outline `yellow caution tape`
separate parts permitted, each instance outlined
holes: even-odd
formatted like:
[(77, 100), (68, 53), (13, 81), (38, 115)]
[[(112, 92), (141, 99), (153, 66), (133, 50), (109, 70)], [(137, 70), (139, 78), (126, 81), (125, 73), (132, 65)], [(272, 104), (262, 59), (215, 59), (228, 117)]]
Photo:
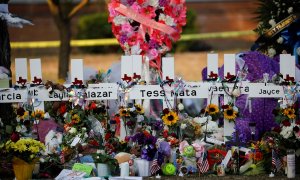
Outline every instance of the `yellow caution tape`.
[[(252, 35), (256, 34), (252, 31), (233, 31), (229, 32), (219, 32), (211, 33), (191, 34), (183, 34), (181, 37), (180, 41), (188, 41), (199, 40), (217, 38), (229, 38), (243, 36), (248, 35)], [(60, 43), (59, 41), (35, 41), (33, 42), (11, 42), (11, 48), (15, 49), (30, 48), (55, 48), (59, 47)], [(110, 38), (108, 39), (94, 39), (76, 40), (72, 40), (71, 42), (71, 46), (74, 47), (96, 46), (98, 46), (118, 45), (119, 44), (117, 40), (114, 38)]]

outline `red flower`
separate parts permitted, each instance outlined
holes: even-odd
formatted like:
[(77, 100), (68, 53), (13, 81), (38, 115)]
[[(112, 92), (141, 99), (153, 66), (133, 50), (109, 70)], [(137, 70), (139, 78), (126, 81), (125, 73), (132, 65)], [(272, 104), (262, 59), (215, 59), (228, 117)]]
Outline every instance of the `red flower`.
[(168, 137), (168, 130), (164, 130), (163, 133), (163, 137), (166, 138)]
[(288, 120), (284, 120), (283, 122), (282, 120), (282, 125), (287, 127), (291, 125), (291, 124)]
[(299, 128), (298, 126), (295, 126), (293, 129), (294, 132), (298, 133), (300, 129)]
[(261, 152), (257, 151), (254, 153), (254, 160), (257, 161), (261, 161), (263, 158), (263, 154)]
[(229, 107), (229, 105), (222, 105), (222, 109), (228, 109)]
[(152, 18), (154, 18), (156, 16), (154, 7), (150, 6), (145, 7), (147, 8), (142, 8), (142, 12), (141, 10), (142, 15)]
[(13, 142), (17, 142), (20, 138), (19, 134), (17, 132), (13, 132), (11, 136), (11, 141)]
[(274, 132), (279, 133), (281, 132), (281, 128), (278, 126), (276, 127), (274, 127), (273, 130)]
[(97, 108), (97, 106), (95, 102), (92, 102), (90, 105), (90, 109), (92, 110)]
[(17, 109), (17, 115), (22, 116), (23, 116), (25, 112), (24, 108), (21, 107)]
[(67, 107), (65, 103), (62, 103), (59, 109), (59, 113), (62, 115), (66, 113), (67, 109)]
[(94, 140), (90, 140), (89, 143), (90, 145), (95, 146), (99, 146), (99, 144), (96, 140), (92, 139)]
[(105, 134), (105, 140), (108, 141), (111, 137), (112, 136), (110, 132), (109, 132)]
[(163, 114), (168, 114), (169, 113), (169, 109), (167, 108), (166, 107), (163, 111)]
[(144, 4), (145, 0), (137, 0), (137, 3), (140, 5)]
[(300, 125), (300, 119), (296, 121), (295, 124)]

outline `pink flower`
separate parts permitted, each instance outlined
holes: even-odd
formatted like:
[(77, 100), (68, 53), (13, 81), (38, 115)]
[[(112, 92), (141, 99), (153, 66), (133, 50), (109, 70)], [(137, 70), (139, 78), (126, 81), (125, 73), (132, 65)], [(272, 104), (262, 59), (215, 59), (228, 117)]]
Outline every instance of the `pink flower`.
[(131, 7), (131, 9), (138, 13), (140, 13), (141, 9), (142, 9), (140, 5), (136, 2), (134, 2)]
[(121, 28), (122, 30), (122, 32), (127, 33), (132, 32), (132, 26), (128, 23), (124, 24), (123, 24)]
[(151, 49), (149, 52), (148, 57), (149, 55), (149, 59), (154, 59), (158, 56), (158, 52), (157, 49)]
[(147, 7), (142, 9), (141, 12), (142, 14), (148, 17), (153, 18), (156, 16), (155, 12), (155, 8), (151, 6), (147, 6)]

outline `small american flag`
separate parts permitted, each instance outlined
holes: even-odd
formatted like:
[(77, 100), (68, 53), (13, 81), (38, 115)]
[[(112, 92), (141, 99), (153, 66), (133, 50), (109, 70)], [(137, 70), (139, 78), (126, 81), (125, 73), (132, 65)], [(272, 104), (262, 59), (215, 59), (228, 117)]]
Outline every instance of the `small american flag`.
[(282, 163), (276, 152), (273, 150), (272, 151), (272, 166), (276, 168), (277, 172), (278, 171), (281, 169), (283, 164)]
[(150, 170), (151, 175), (156, 174), (156, 172), (160, 170), (160, 167), (158, 163), (158, 159), (156, 158), (155, 158), (152, 163)]
[(202, 153), (202, 155), (199, 159), (197, 163), (198, 169), (199, 167), (199, 172), (202, 173), (206, 173), (209, 169), (209, 165), (206, 155), (206, 153)]

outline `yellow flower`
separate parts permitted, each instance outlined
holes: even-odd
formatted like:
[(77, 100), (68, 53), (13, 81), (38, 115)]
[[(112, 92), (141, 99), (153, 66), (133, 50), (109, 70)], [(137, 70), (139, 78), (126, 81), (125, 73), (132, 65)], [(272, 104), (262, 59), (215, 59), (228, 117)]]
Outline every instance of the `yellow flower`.
[(122, 117), (129, 116), (129, 111), (127, 109), (123, 108), (122, 107), (119, 111), (120, 116)]
[(219, 110), (218, 106), (214, 104), (211, 104), (207, 106), (206, 111), (207, 111), (209, 115), (213, 115), (219, 112)]
[(18, 117), (17, 115), (18, 119), (23, 120), (28, 119), (29, 115), (28, 111), (25, 111), (23, 115), (22, 116), (18, 115)]
[(42, 110), (37, 110), (33, 112), (32, 112), (31, 116), (38, 119), (44, 119), (44, 111)]
[(140, 104), (136, 104), (133, 106), (135, 106), (137, 113), (142, 114), (144, 114), (144, 110), (142, 106)]
[(175, 124), (179, 119), (178, 114), (177, 116), (176, 112), (171, 111), (167, 114), (165, 114), (162, 118), (162, 119), (164, 123), (165, 124), (170, 126), (171, 125)]
[(75, 114), (72, 116), (72, 122), (76, 123), (76, 124), (80, 122), (80, 118), (79, 115)]
[(234, 111), (232, 107), (228, 107), (230, 108), (225, 109), (224, 114), (224, 118), (230, 121), (235, 121), (235, 120), (237, 116), (238, 112)]
[(295, 113), (295, 109), (291, 108), (286, 108), (283, 110), (283, 114), (287, 116), (287, 117), (291, 119), (295, 119), (296, 117)]

